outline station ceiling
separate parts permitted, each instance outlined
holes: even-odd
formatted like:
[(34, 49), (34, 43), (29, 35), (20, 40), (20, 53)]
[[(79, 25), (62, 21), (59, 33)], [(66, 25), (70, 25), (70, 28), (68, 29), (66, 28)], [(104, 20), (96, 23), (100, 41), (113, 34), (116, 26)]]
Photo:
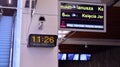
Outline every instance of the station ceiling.
[[(107, 33), (94, 33), (88, 32), (90, 33), (86, 32), (78, 32), (72, 31), (67, 34), (66, 38), (72, 38), (70, 39), (77, 38), (96, 38), (100, 39), (104, 38), (108, 38), (113, 39), (111, 38), (116, 39), (120, 39), (120, 29), (119, 31), (120, 27), (119, 28), (120, 24), (120, 18), (119, 20), (120, 16), (119, 17), (120, 13), (120, 0), (98, 0), (99, 1), (101, 1), (101, 3), (106, 3), (108, 7), (116, 7), (118, 8), (113, 8), (108, 11), (108, 17), (107, 19), (109, 23), (108, 24), (108, 29), (110, 30), (107, 30)], [(3, 7), (5, 7), (5, 8), (1, 8), (3, 9), (3, 15), (11, 16), (14, 15), (15, 11), (16, 13), (16, 9), (10, 9), (13, 7), (17, 7), (17, 0), (0, 0), (0, 8)], [(59, 44), (60, 45), (59, 49), (64, 51), (69, 51), (73, 49), (74, 51), (73, 52), (77, 50), (75, 49), (79, 49), (76, 51), (81, 50), (85, 50), (87, 49), (83, 47), (85, 46), (81, 46), (81, 47), (77, 45), (76, 46), (76, 47), (72, 44), (70, 48), (70, 46), (68, 43), (69, 47), (65, 44), (64, 43), (62, 44), (63, 43)], [(101, 46), (100, 48), (95, 46), (93, 49), (93, 46), (91, 47), (87, 50), (88, 52), (88, 50), (92, 52), (95, 51), (101, 51), (101, 50)], [(23, 0), (24, 2), (23, 6), (24, 5), (25, 5), (28, 0)], [(87, 1), (91, 1), (92, 2), (97, 1), (97, 0), (87, 0)], [(69, 42), (73, 42), (73, 40), (69, 40), (71, 41), (66, 41)], [(107, 49), (102, 47), (103, 48), (102, 50), (104, 50)], [(79, 43), (75, 43), (73, 44), (79, 44), (80, 42)], [(9, 8), (6, 8), (7, 7), (12, 7), (8, 9)], [(71, 0), (66, 0), (69, 1), (73, 1)], [(87, 40), (88, 42), (90, 41), (88, 40)], [(74, 50), (73, 47), (73, 45), (74, 46)], [(74, 41), (77, 42), (79, 41)], [(99, 42), (101, 41), (96, 41)], [(90, 44), (93, 45), (95, 44)], [(74, 0), (72, 0), (74, 1), (76, 1)], [(82, 0), (84, 1), (86, 0)], [(79, 0), (76, 0), (77, 1)], [(82, 47), (84, 48), (81, 48)]]
[[(13, 14), (15, 11), (15, 9), (11, 9), (11, 7), (17, 7), (17, 0), (0, 0), (0, 8), (3, 7), (4, 7), (3, 12), (4, 10), (4, 14), (2, 15), (13, 15)], [(120, 7), (120, 0), (84, 0), (84, 1), (88, 2), (87, 1), (93, 2), (97, 2), (106, 3), (108, 7), (109, 5), (111, 7), (115, 6)], [(23, 5), (26, 5), (27, 3), (26, 2), (30, 1), (28, 0), (23, 0), (23, 4), (24, 3)], [(6, 7), (10, 7), (10, 9), (6, 9)], [(73, 0), (63, 0), (66, 1), (71, 1)], [(38, 1), (36, 0), (31, 0), (34, 1)], [(74, 1), (78, 1), (78, 0), (74, 0)], [(79, 1), (83, 1), (81, 0), (79, 0)]]

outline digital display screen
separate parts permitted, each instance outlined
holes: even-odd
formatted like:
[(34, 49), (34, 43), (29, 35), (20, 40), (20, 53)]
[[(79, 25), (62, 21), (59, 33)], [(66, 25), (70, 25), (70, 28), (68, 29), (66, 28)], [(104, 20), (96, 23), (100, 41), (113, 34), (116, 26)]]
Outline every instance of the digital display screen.
[(91, 60), (91, 54), (80, 54), (80, 60), (83, 61), (87, 61)]
[(67, 60), (67, 54), (65, 53), (59, 53), (58, 56), (58, 60)]
[(79, 54), (68, 54), (68, 60), (79, 60)]
[(59, 29), (62, 30), (78, 31), (84, 31), (99, 32), (106, 32), (106, 5), (104, 4), (98, 4), (88, 3), (74, 2), (60, 1), (59, 4)]
[(83, 54), (75, 53), (60, 53), (62, 52), (58, 53), (58, 60), (64, 61), (62, 60), (67, 61), (90, 61), (92, 57), (91, 54), (87, 54), (81, 53)]
[(55, 47), (57, 43), (57, 37), (58, 39), (57, 35), (47, 35), (43, 34), (45, 35), (41, 34), (30, 34), (29, 37), (28, 47)]

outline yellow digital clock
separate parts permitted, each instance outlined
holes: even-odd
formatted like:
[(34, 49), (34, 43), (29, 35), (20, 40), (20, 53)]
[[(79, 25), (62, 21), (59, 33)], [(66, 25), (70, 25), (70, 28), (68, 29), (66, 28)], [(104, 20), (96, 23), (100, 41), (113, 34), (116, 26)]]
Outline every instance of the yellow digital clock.
[(56, 35), (51, 35), (37, 34), (30, 34), (29, 36), (28, 47), (55, 47), (56, 45), (58, 36)]

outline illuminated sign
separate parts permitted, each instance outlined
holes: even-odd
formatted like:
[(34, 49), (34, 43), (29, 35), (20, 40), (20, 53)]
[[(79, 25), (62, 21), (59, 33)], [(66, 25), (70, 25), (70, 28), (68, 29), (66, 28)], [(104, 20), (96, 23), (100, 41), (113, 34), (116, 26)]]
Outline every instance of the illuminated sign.
[(83, 54), (79, 53), (81, 54), (77, 53), (58, 53), (58, 60), (63, 61), (67, 61), (65, 60), (72, 61), (90, 61), (92, 57), (92, 54), (87, 54), (81, 53)]
[(59, 12), (60, 10), (59, 15), (59, 29), (62, 30), (78, 31), (84, 31), (99, 32), (106, 32), (106, 5), (104, 4), (100, 4), (86, 3), (76, 2), (72, 2), (60, 1), (59, 4)]
[(55, 47), (57, 43), (57, 35), (48, 35), (34, 34), (30, 34), (29, 37), (28, 47)]

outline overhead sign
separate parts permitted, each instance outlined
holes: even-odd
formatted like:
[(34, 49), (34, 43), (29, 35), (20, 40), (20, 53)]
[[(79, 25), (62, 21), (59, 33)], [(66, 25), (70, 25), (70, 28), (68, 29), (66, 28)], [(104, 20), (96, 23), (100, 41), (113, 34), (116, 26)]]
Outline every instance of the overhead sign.
[(106, 5), (104, 4), (100, 4), (86, 3), (76, 2), (72, 2), (60, 1), (59, 4), (59, 29), (62, 30), (78, 31), (84, 31), (99, 32), (106, 32)]

